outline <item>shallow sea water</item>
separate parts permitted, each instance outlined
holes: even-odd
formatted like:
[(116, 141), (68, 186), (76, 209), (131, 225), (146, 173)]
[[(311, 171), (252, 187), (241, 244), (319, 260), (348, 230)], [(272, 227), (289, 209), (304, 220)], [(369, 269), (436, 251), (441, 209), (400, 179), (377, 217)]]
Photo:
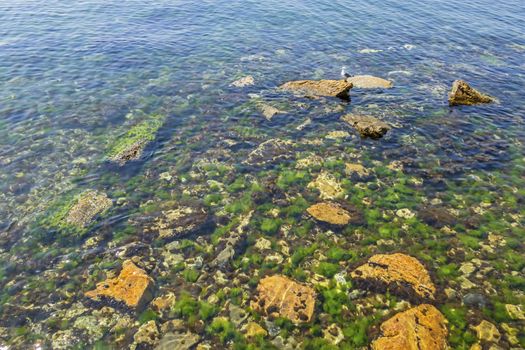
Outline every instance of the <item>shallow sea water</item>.
[[(525, 139), (525, 7), (522, 1), (342, 1), (111, 1), (5, 0), (0, 3), (0, 349), (155, 348), (167, 331), (161, 327), (174, 318), (182, 322), (177, 331), (198, 334), (201, 349), (250, 348), (364, 349), (380, 335), (379, 325), (397, 312), (421, 303), (386, 291), (365, 288), (353, 282), (349, 273), (376, 253), (405, 253), (418, 259), (428, 271), (437, 290), (433, 303), (448, 321), (448, 343), (452, 349), (468, 349), (477, 342), (487, 349), (494, 343), (503, 349), (525, 349), (525, 160), (523, 143)], [(260, 278), (281, 273), (316, 290), (317, 296), (312, 322), (296, 325), (282, 318), (268, 318), (250, 307)], [(304, 79), (338, 79), (342, 65), (353, 74), (370, 74), (394, 81), (392, 90), (351, 90), (350, 102), (331, 97), (309, 98), (276, 89), (286, 81)], [(83, 294), (105, 279), (115, 277), (129, 258), (155, 281), (148, 300), (135, 310), (109, 299), (94, 301)], [(305, 209), (323, 200), (323, 194), (309, 185), (321, 174), (331, 174), (341, 189), (334, 201), (350, 206), (358, 219), (339, 229), (314, 220)], [(80, 229), (70, 228), (60, 216), (88, 189), (107, 194), (112, 206)], [(140, 157), (121, 166), (108, 159), (112, 149), (137, 125), (150, 125), (161, 120)], [(497, 98), (497, 103), (449, 108), (446, 95), (455, 79), (463, 79), (481, 91)], [(363, 139), (339, 118), (346, 113), (372, 114), (393, 127), (381, 140)], [(158, 227), (173, 208), (189, 208), (202, 214), (183, 221), (180, 235), (164, 238)], [(245, 161), (264, 141), (287, 140), (286, 150), (255, 162)], [(498, 341), (479, 340), (474, 328), (483, 320), (493, 323), (500, 333)], [(270, 333), (262, 338), (248, 339), (244, 328), (249, 321), (258, 323)], [(136, 333), (152, 320), (158, 329), (150, 343), (140, 341)], [(230, 241), (237, 236), (232, 259), (219, 266), (213, 263)], [(149, 300), (174, 293), (177, 301), (160, 312)], [(344, 338), (335, 345), (322, 332), (335, 324)], [(361, 176), (348, 173), (346, 164), (362, 164), (368, 174)], [(267, 121), (260, 105), (269, 105), (283, 111)], [(255, 84), (236, 88), (231, 83), (250, 74)], [(329, 137), (333, 131), (346, 131), (337, 138)], [(261, 250), (262, 237), (272, 244)], [(234, 309), (249, 316), (240, 320)]]

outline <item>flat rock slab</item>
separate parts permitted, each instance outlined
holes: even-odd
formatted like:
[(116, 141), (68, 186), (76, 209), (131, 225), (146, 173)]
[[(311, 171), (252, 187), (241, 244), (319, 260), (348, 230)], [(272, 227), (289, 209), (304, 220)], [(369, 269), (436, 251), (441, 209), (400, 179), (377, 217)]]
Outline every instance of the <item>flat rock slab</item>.
[(387, 124), (374, 117), (364, 115), (348, 114), (340, 118), (344, 121), (357, 130), (362, 137), (369, 137), (373, 139), (378, 139), (382, 137), (391, 127)]
[(255, 299), (251, 304), (252, 308), (257, 311), (273, 317), (285, 317), (296, 323), (309, 322), (313, 314), (315, 303), (316, 293), (312, 288), (296, 282), (286, 277), (277, 275), (264, 278), (260, 281), (257, 287), (257, 295)]
[(380, 327), (381, 335), (371, 343), (371, 350), (443, 350), (448, 349), (447, 339), (448, 331), (446, 325), (446, 318), (433, 306), (426, 303), (397, 314), (383, 323)]
[(313, 188), (317, 189), (320, 193), (320, 198), (324, 200), (329, 199), (334, 199), (340, 197), (344, 195), (344, 191), (341, 185), (335, 176), (327, 172), (322, 171), (318, 176), (318, 177), (307, 185), (308, 188)]
[(410, 256), (399, 253), (393, 254), (378, 254), (371, 257), (366, 264), (360, 266), (351, 272), (352, 279), (362, 286), (366, 287), (369, 286), (375, 289), (382, 290), (389, 289), (391, 292), (416, 299), (428, 299), (433, 300), (436, 289), (425, 267), (416, 259)]
[(352, 83), (354, 88), (367, 89), (385, 89), (392, 88), (393, 84), (391, 81), (381, 78), (369, 75), (356, 75), (358, 76), (353, 76), (346, 79), (346, 81)]
[(209, 216), (206, 210), (202, 206), (198, 205), (190, 206), (191, 205), (177, 205), (170, 209), (162, 212), (154, 221), (153, 225), (149, 226), (145, 231), (158, 233), (158, 236), (162, 239), (180, 237), (195, 232), (207, 225), (209, 221)]
[(122, 269), (118, 277), (108, 279), (104, 282), (98, 283), (96, 289), (85, 293), (86, 296), (93, 299), (98, 299), (102, 296), (111, 298), (115, 300), (124, 302), (128, 307), (135, 308), (141, 304), (147, 293), (148, 288), (153, 285), (153, 279), (149, 277), (145, 271), (139, 268), (130, 260), (125, 260), (122, 266)]
[(333, 225), (345, 225), (349, 223), (352, 218), (351, 213), (343, 208), (339, 205), (335, 203), (327, 202), (318, 203), (309, 207), (307, 210), (308, 213), (317, 220), (321, 221), (326, 222)]
[(88, 190), (82, 194), (74, 205), (69, 210), (66, 219), (66, 223), (80, 227), (85, 227), (91, 223), (96, 216), (111, 208), (112, 202), (105, 193), (98, 192), (93, 190)]
[(291, 141), (279, 139), (271, 139), (262, 143), (248, 155), (246, 163), (252, 165), (263, 165), (280, 161), (288, 158), (292, 155), (293, 145)]
[(462, 80), (456, 80), (453, 84), (449, 97), (448, 101), (450, 106), (465, 105), (471, 105), (485, 103), (489, 103), (494, 102), (494, 98), (488, 95), (482, 93), (471, 87), (469, 84)]
[(353, 87), (352, 83), (348, 82), (344, 80), (300, 80), (298, 81), (294, 81), (288, 82), (280, 86), (280, 88), (291, 91), (296, 91), (314, 95), (319, 96), (325, 96), (338, 97), (344, 99), (349, 99), (349, 90)]

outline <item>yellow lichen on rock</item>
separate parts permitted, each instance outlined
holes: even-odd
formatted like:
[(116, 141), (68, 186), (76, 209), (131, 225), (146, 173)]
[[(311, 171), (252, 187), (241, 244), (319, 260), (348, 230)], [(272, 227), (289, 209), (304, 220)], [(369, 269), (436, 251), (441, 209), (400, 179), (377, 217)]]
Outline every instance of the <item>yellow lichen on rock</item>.
[(344, 191), (341, 185), (335, 176), (327, 172), (323, 171), (316, 179), (308, 184), (307, 188), (313, 188), (317, 189), (320, 193), (320, 199), (333, 199), (344, 196)]
[(490, 103), (494, 101), (493, 98), (478, 91), (470, 86), (469, 84), (462, 80), (456, 80), (453, 84), (451, 91), (449, 94), (449, 106), (464, 105), (470, 105), (484, 103)]
[(443, 350), (448, 349), (446, 319), (434, 306), (427, 304), (423, 304), (406, 311), (397, 314), (383, 323), (380, 328), (381, 334), (376, 340), (371, 343), (371, 350)]
[(82, 194), (78, 200), (70, 209), (66, 218), (66, 223), (80, 227), (84, 227), (90, 224), (95, 216), (104, 212), (112, 206), (112, 202), (105, 193), (101, 193), (93, 190), (88, 190)]
[(395, 292), (402, 294), (414, 295), (419, 298), (427, 298), (433, 300), (436, 289), (425, 267), (416, 259), (410, 256), (399, 253), (394, 254), (378, 254), (371, 257), (368, 262), (352, 271), (351, 275), (352, 279), (361, 284), (376, 286), (381, 289), (387, 288)]
[(93, 299), (98, 299), (102, 296), (111, 298), (123, 302), (130, 307), (136, 307), (140, 305), (144, 298), (148, 289), (153, 283), (153, 279), (148, 276), (145, 271), (139, 268), (130, 260), (127, 260), (123, 263), (121, 273), (115, 278), (110, 278), (103, 282), (97, 284), (96, 289), (85, 293), (86, 296)]
[(257, 295), (251, 305), (252, 309), (272, 317), (284, 317), (290, 319), (293, 323), (310, 322), (314, 310), (316, 294), (312, 288), (296, 282), (286, 277), (277, 275), (264, 278), (260, 281), (257, 287)]

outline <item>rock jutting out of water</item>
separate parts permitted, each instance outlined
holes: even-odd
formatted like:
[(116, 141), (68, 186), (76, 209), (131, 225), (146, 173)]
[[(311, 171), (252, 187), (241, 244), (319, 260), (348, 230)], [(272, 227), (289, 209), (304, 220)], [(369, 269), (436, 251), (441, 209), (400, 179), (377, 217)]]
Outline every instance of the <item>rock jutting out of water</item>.
[(313, 316), (316, 294), (312, 288), (298, 283), (283, 276), (273, 276), (263, 278), (259, 283), (257, 287), (257, 295), (250, 305), (253, 309), (268, 316), (277, 317), (285, 317), (296, 323), (309, 322)]
[(326, 202), (315, 204), (307, 208), (307, 212), (316, 219), (320, 221), (326, 222), (333, 225), (347, 225), (351, 221), (352, 217), (350, 212), (346, 210), (336, 203)]
[(374, 139), (379, 139), (392, 128), (387, 124), (374, 117), (364, 115), (348, 114), (340, 118), (345, 122), (357, 130), (362, 137), (368, 137)]
[(125, 260), (122, 265), (122, 269), (119, 275), (115, 278), (111, 278), (97, 284), (96, 289), (85, 293), (87, 297), (98, 300), (101, 297), (108, 297), (115, 300), (123, 302), (129, 307), (136, 308), (143, 304), (149, 296), (149, 288), (151, 288), (153, 284), (153, 279), (149, 277), (145, 271), (139, 268), (130, 260)]
[(366, 264), (360, 266), (351, 272), (351, 277), (359, 285), (366, 288), (370, 286), (373, 289), (382, 291), (388, 289), (393, 293), (418, 299), (428, 299), (433, 300), (436, 289), (425, 267), (416, 259), (410, 256), (399, 253), (393, 254), (378, 254), (371, 257)]
[(369, 75), (358, 75), (347, 78), (346, 81), (352, 83), (354, 88), (365, 89), (377, 89), (381, 88), (385, 89), (392, 88), (393, 84), (391, 81), (381, 78)]
[(284, 84), (279, 87), (286, 90), (301, 92), (318, 96), (323, 96), (338, 97), (344, 99), (348, 99), (350, 90), (353, 86), (352, 84), (344, 80), (301, 80), (297, 81), (291, 81)]
[(397, 314), (381, 324), (380, 329), (381, 333), (379, 337), (371, 343), (371, 350), (443, 350), (448, 349), (447, 339), (448, 331), (446, 325), (446, 319), (433, 305), (423, 304), (406, 311)]
[(494, 102), (494, 98), (478, 91), (470, 86), (469, 84), (462, 80), (456, 80), (453, 84), (448, 100), (450, 106), (465, 105), (471, 105), (485, 103), (489, 103)]

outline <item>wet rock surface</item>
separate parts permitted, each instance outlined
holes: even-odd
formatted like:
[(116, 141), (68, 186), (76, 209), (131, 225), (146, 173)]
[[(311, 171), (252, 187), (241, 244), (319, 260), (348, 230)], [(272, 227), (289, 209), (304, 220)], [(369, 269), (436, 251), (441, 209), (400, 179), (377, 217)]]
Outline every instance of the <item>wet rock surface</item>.
[(145, 233), (157, 233), (159, 238), (167, 239), (184, 236), (202, 229), (209, 224), (210, 218), (205, 208), (197, 203), (187, 204), (176, 204), (170, 209), (161, 212), (159, 216), (153, 220), (153, 224), (145, 228)]
[(300, 80), (298, 81), (294, 81), (288, 82), (280, 86), (281, 89), (289, 90), (294, 91), (321, 96), (325, 96), (338, 97), (344, 99), (349, 99), (349, 92), (352, 87), (352, 84), (346, 81), (342, 80)]
[(267, 164), (281, 161), (290, 157), (293, 149), (293, 144), (291, 141), (278, 139), (271, 139), (262, 143), (254, 150), (250, 153), (247, 158), (246, 163), (252, 165), (265, 165)]
[(394, 254), (378, 254), (371, 257), (366, 264), (360, 266), (351, 272), (352, 278), (362, 286), (370, 286), (379, 290), (383, 290), (387, 288), (393, 293), (398, 293), (404, 296), (414, 297), (417, 299), (426, 299), (433, 300), (436, 289), (425, 267), (416, 259), (404, 254), (396, 253)]
[(452, 88), (450, 92), (448, 101), (450, 106), (465, 105), (471, 105), (485, 103), (490, 103), (495, 101), (492, 97), (482, 93), (471, 87), (469, 84), (462, 80), (456, 80), (453, 84)]
[(141, 305), (148, 297), (148, 290), (153, 284), (153, 279), (148, 276), (145, 271), (139, 268), (130, 260), (126, 260), (122, 265), (122, 269), (117, 277), (108, 279), (98, 284), (96, 289), (85, 293), (86, 296), (93, 299), (100, 299), (100, 297), (107, 297), (125, 303), (128, 307), (135, 308)]
[(368, 137), (374, 139), (378, 139), (384, 136), (391, 128), (389, 125), (372, 116), (360, 115), (352, 114), (348, 114), (340, 118), (345, 122), (357, 130), (362, 137)]
[(347, 78), (346, 81), (352, 83), (354, 88), (365, 89), (378, 89), (380, 88), (385, 89), (392, 88), (393, 84), (391, 81), (381, 78), (369, 75), (358, 75)]
[(374, 340), (371, 344), (372, 350), (417, 350), (443, 350), (448, 349), (447, 339), (448, 331), (446, 325), (446, 318), (433, 306), (428, 304), (424, 304), (397, 314), (381, 324), (380, 330), (381, 334), (378, 339)]
[(313, 316), (316, 294), (312, 288), (301, 284), (282, 276), (272, 276), (261, 279), (257, 287), (257, 295), (250, 305), (253, 309), (268, 316), (277, 317), (285, 317), (296, 323), (309, 322)]

